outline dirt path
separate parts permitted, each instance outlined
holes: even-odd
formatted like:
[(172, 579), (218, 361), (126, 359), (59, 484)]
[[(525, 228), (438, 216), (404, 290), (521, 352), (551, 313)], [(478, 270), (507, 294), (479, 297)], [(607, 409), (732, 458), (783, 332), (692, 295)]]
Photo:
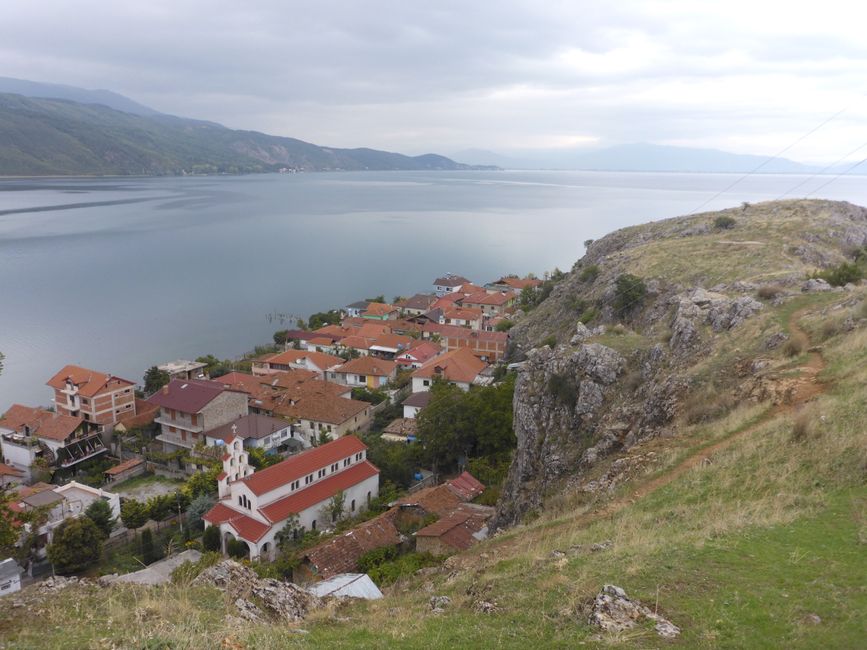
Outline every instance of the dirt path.
[[(762, 415), (754, 424), (730, 434), (719, 441), (695, 451), (675, 466), (662, 474), (640, 485), (629, 495), (608, 502), (597, 509), (574, 518), (545, 527), (533, 532), (532, 537), (546, 536), (558, 528), (566, 526), (585, 525), (601, 518), (612, 516), (635, 502), (670, 484), (692, 468), (703, 463), (738, 440), (753, 433), (772, 419), (784, 414), (794, 412), (823, 392), (825, 387), (819, 382), (818, 375), (825, 367), (826, 363), (820, 351), (814, 348), (809, 351), (806, 364), (799, 368), (800, 376), (791, 399), (772, 408)], [(788, 331), (791, 339), (800, 343), (806, 350), (810, 345), (810, 338), (800, 325), (799, 321), (809, 310), (805, 308), (793, 313), (788, 324)], [(525, 534), (519, 539), (504, 539), (501, 545), (494, 540), (494, 545), (499, 549), (530, 543)], [(489, 553), (493, 550), (489, 547), (485, 550)]]

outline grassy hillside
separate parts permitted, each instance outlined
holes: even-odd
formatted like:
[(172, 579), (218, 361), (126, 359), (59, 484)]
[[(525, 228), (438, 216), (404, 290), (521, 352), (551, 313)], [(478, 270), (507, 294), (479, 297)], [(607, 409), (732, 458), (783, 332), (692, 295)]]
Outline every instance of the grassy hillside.
[(12, 94), (0, 94), (0, 175), (166, 175), (186, 173), (239, 173), (274, 171), (284, 167), (306, 171), (337, 170), (419, 170), (468, 168), (447, 158), (432, 154), (414, 157), (368, 149), (338, 149), (322, 147), (291, 138), (276, 137), (256, 132), (231, 130), (218, 124), (163, 115), (135, 115), (96, 104), (83, 104), (64, 100), (28, 98)]
[[(243, 623), (220, 592), (188, 587), (72, 587), (52, 597), (23, 595), (23, 605), (0, 610), (0, 634), (7, 648), (318, 648), (537, 648), (612, 647), (635, 648), (861, 648), (867, 631), (867, 459), (867, 286), (816, 293), (787, 292), (765, 302), (766, 307), (737, 329), (709, 335), (712, 350), (693, 367), (695, 401), (680, 412), (668, 436), (653, 437), (595, 466), (589, 474), (562, 482), (537, 517), (451, 558), (435, 573), (413, 576), (385, 589), (384, 600), (335, 606), (316, 612), (300, 626)], [(683, 629), (675, 640), (661, 640), (649, 626), (607, 635), (588, 625), (588, 605), (604, 584), (615, 584)], [(607, 333), (623, 353), (645, 346), (653, 331), (639, 335)], [(758, 381), (782, 389), (767, 399), (751, 398)], [(785, 331), (793, 345), (765, 348), (769, 334)], [(429, 602), (433, 595), (448, 595), (452, 604), (441, 613), (432, 612)], [(726, 390), (706, 390), (719, 377), (725, 378)], [(716, 407), (694, 419), (695, 410), (708, 404)], [(591, 481), (612, 487), (590, 491)], [(743, 370), (759, 363), (762, 375)]]

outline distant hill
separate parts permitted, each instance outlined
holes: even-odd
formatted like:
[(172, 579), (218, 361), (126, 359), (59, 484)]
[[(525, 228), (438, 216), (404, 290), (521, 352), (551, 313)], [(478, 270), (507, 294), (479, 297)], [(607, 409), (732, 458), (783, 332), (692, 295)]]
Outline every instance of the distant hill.
[(233, 130), (215, 123), (176, 117), (158, 113), (140, 114), (118, 110), (101, 104), (81, 103), (64, 99), (45, 99), (0, 93), (0, 175), (174, 175), (188, 173), (247, 173), (277, 171), (283, 168), (300, 171), (355, 170), (452, 170), (473, 168), (434, 153), (414, 157), (370, 149), (343, 149), (323, 147), (292, 138), (272, 136), (257, 132)]
[[(752, 171), (763, 165), (759, 171), (763, 173), (817, 173), (821, 168), (782, 158), (778, 158), (766, 163), (768, 156), (737, 154), (719, 150), (672, 146), (643, 143), (633, 143), (614, 146), (593, 151), (579, 150), (556, 150), (511, 152), (506, 154), (477, 149), (470, 149), (454, 154), (453, 158), (467, 164), (492, 164), (509, 169), (545, 169), (660, 172), (717, 172), (744, 173)], [(844, 167), (828, 169), (826, 173), (839, 173)]]
[(0, 93), (9, 93), (22, 95), (26, 97), (62, 99), (87, 104), (100, 104), (121, 111), (138, 115), (155, 115), (159, 112), (124, 96), (108, 90), (94, 90), (66, 85), (40, 82), (4, 77), (0, 77)]

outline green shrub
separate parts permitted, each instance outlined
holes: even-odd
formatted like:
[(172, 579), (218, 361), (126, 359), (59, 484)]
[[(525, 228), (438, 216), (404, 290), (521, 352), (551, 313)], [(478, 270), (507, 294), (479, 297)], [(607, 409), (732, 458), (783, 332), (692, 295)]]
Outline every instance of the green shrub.
[(176, 584), (188, 584), (207, 568), (216, 564), (222, 560), (222, 554), (213, 552), (205, 552), (198, 561), (194, 562), (187, 561), (180, 565), (172, 572), (171, 577), (172, 582)]
[(598, 265), (590, 265), (584, 268), (583, 268), (579, 275), (579, 280), (583, 282), (591, 283), (595, 281), (598, 276), (599, 276), (600, 272)]
[(589, 307), (580, 315), (578, 320), (585, 325), (591, 322), (596, 319), (599, 315), (599, 311), (594, 307)]
[(629, 311), (637, 307), (643, 300), (648, 292), (644, 282), (641, 278), (631, 274), (622, 274), (616, 279), (615, 288), (615, 306), (618, 311), (624, 312)]
[(510, 330), (514, 325), (513, 321), (505, 319), (498, 323), (495, 327), (495, 331), (500, 332), (505, 332)]
[(864, 272), (860, 266), (854, 263), (844, 262), (839, 265), (814, 274), (813, 278), (818, 278), (823, 279), (833, 286), (844, 286), (850, 283), (856, 283), (864, 278)]
[(385, 546), (368, 551), (359, 558), (357, 563), (360, 571), (368, 574), (373, 568), (378, 567), (387, 562), (392, 560), (397, 557), (398, 552), (396, 546)]
[(47, 550), (48, 559), (53, 564), (56, 571), (62, 574), (80, 572), (99, 560), (102, 552), (102, 532), (94, 522), (87, 517), (65, 519), (55, 530), (52, 543), (48, 545)]
[(144, 564), (151, 564), (158, 558), (155, 550), (152, 531), (149, 529), (144, 529), (140, 537), (141, 545), (142, 560)]
[(408, 553), (372, 568), (367, 573), (377, 585), (384, 586), (392, 584), (402, 577), (414, 575), (419, 569), (440, 564), (439, 560), (429, 553)]
[(249, 557), (249, 550), (247, 544), (240, 540), (232, 538), (227, 542), (227, 554), (231, 557), (238, 559), (243, 559)]
[(542, 340), (542, 346), (547, 346), (552, 349), (556, 347), (557, 343), (557, 338), (555, 335), (551, 335)]
[(734, 228), (736, 224), (736, 220), (732, 217), (724, 215), (722, 215), (715, 218), (714, 223), (714, 227), (720, 230), (726, 230)]
[(210, 526), (205, 529), (203, 536), (203, 546), (206, 551), (213, 552), (217, 552), (221, 551), (221, 536), (219, 527), (215, 526)]

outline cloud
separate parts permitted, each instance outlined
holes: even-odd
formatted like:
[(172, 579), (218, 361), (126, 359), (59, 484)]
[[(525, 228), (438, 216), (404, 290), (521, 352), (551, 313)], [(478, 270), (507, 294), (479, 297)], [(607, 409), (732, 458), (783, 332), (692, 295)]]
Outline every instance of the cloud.
[(790, 153), (806, 159), (835, 159), (846, 142), (867, 141), (867, 106), (864, 101), (867, 46), (860, 33), (867, 11), (856, 3), (829, 0), (825, 2), (730, 0), (724, 3), (682, 0), (600, 2), (532, 2), (520, 0), (420, 3), (381, 0), (307, 3), (270, 0), (242, 3), (225, 0), (151, 0), (141, 3), (51, 0), (6, 0), (0, 28), (2, 75), (116, 90), (162, 111), (339, 146), (372, 146), (414, 153), (478, 147), (506, 151), (639, 141), (691, 143), (749, 153), (776, 151), (845, 105), (851, 107), (844, 116)]

